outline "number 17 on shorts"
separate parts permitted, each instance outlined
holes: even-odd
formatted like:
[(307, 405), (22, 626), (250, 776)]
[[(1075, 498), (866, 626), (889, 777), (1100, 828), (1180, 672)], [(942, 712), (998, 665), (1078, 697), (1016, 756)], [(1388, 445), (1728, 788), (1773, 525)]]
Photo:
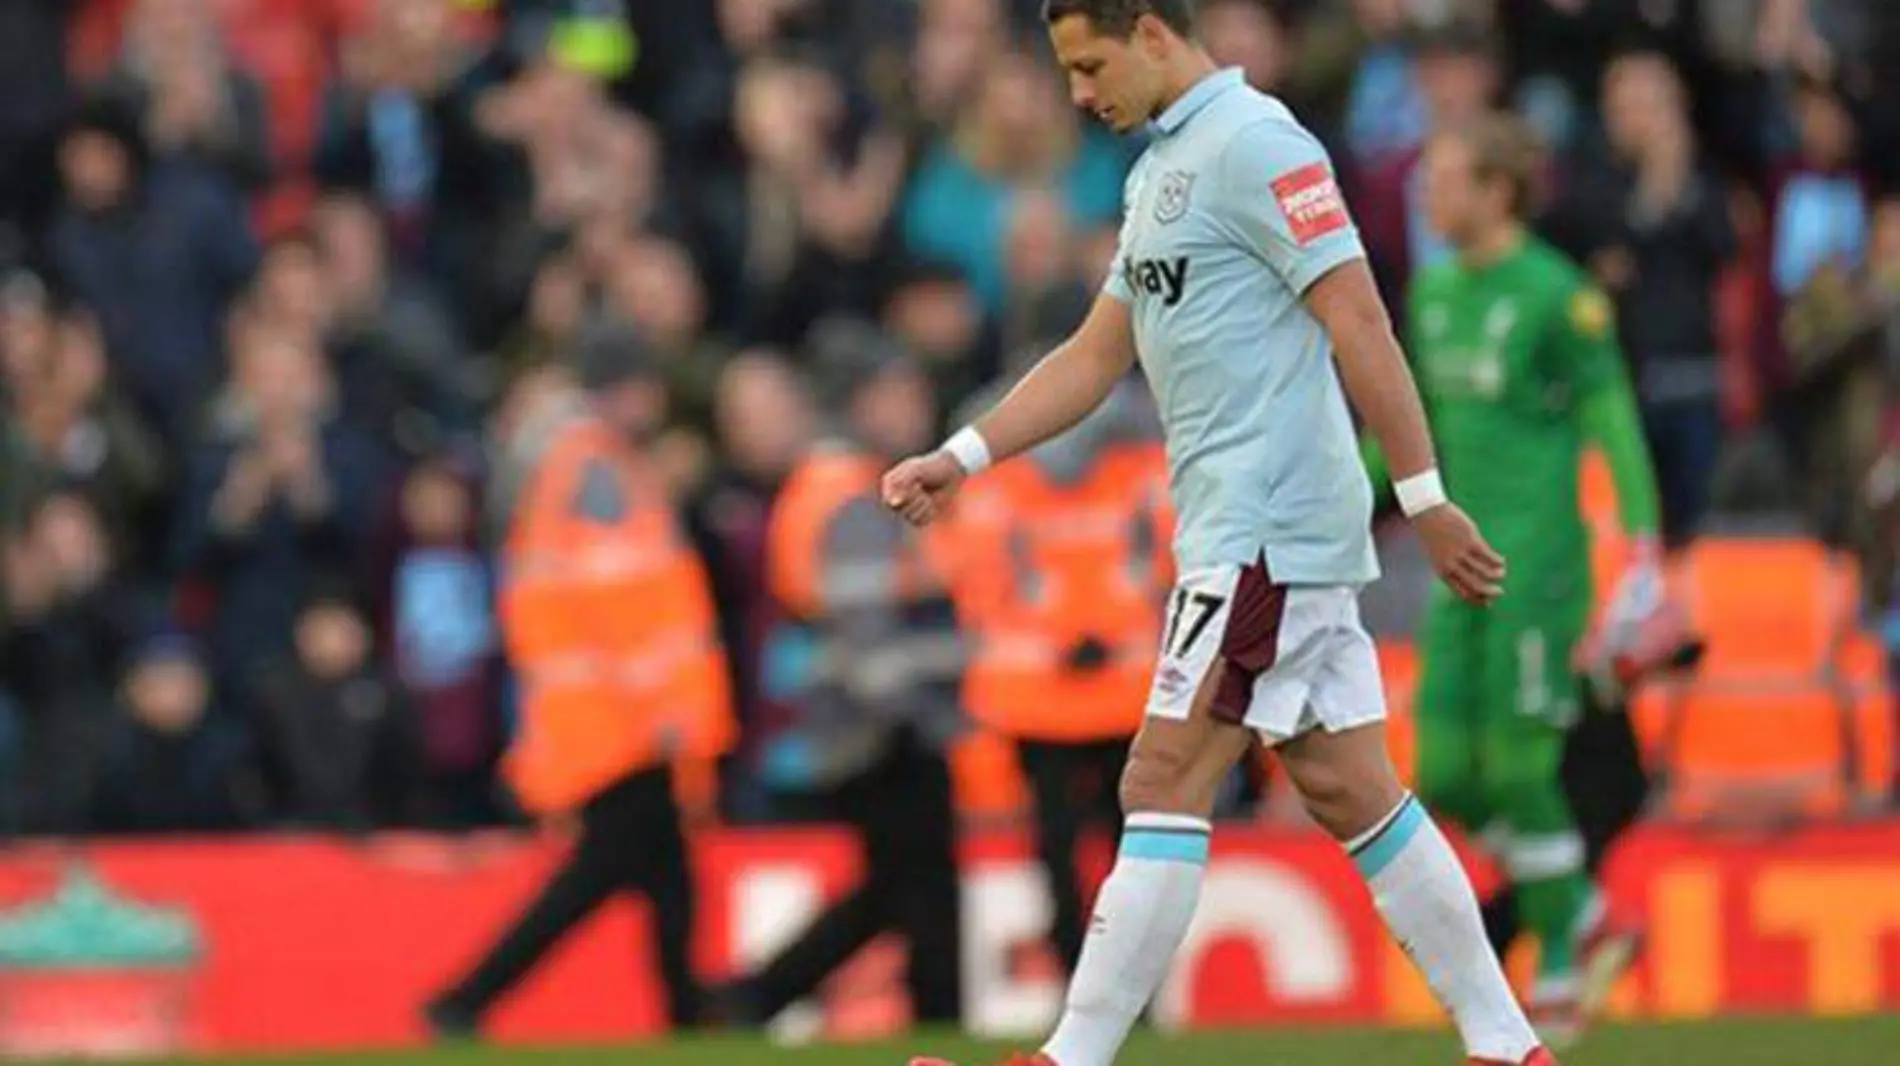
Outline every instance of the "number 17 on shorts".
[(1188, 718), (1196, 694), (1220, 654), (1240, 570), (1233, 566), (1218, 566), (1184, 573), (1169, 599), (1164, 620), (1162, 646), (1147, 705), (1148, 714), (1179, 721)]
[(1343, 585), (1286, 585), (1274, 582), (1263, 560), (1244, 567), (1227, 566), (1188, 572), (1171, 595), (1163, 628), (1163, 646), (1148, 700), (1147, 714), (1179, 721), (1190, 717), (1197, 693), (1209, 686), (1208, 711), (1214, 720), (1249, 727), (1276, 743), (1317, 727), (1335, 733), (1382, 719), (1386, 709), (1375, 645), (1359, 620), (1356, 587)]

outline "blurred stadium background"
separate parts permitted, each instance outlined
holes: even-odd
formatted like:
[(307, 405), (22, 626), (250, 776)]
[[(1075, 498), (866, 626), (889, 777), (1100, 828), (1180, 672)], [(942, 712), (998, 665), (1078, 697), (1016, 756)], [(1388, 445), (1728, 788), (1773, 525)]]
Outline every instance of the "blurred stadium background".
[[(793, 756), (803, 720), (765, 652), (782, 620), (763, 563), (774, 494), (877, 351), (917, 367), (933, 401), (923, 438), (1073, 325), (1112, 253), (1123, 172), (1135, 153), (1073, 114), (1026, 0), (6, 0), (0, 14), (0, 1054), (202, 1055), (413, 1048), (429, 1037), (421, 1011), (561, 860), (568, 827), (525, 816), (497, 767), (515, 728), (516, 689), (493, 608), (502, 535), (522, 500), (509, 449), (541, 367), (568, 365), (607, 324), (628, 328), (666, 389), (667, 415), (647, 451), (711, 580), (740, 733), (731, 753), (680, 772), (698, 891), (692, 961), (715, 980), (761, 957), (857, 875), (850, 835), (815, 820)], [(1900, 492), (1900, 7), (1885, 0), (1200, 0), (1211, 50), (1287, 101), (1329, 141), (1389, 297), (1439, 248), (1415, 217), (1413, 167), (1432, 128), (1496, 103), (1527, 115), (1551, 146), (1544, 233), (1588, 263), (1614, 296), (1673, 520), (1686, 533), (1671, 578), (1710, 643), (1698, 672), (1645, 688), (1630, 711), (1652, 784), (1645, 818), (1605, 874), (1616, 903), (1649, 924), (1649, 955), (1616, 994), (1617, 1027), (1575, 1056), (1584, 1065), (1892, 1062), (1900, 997), (1900, 843), (1892, 686), (1900, 629), (1893, 603)], [(1200, 923), (1155, 1014), (1161, 1028), (1223, 1032), (1137, 1046), (1129, 1061), (1450, 1062), (1429, 998), (1382, 936), (1349, 864), (1308, 828), (1263, 763), (1230, 790)], [(1060, 965), (1040, 941), (1051, 915), (1027, 838), (1027, 789), (1008, 742), (978, 730), (947, 750), (964, 839), (963, 1028), (985, 1038), (1037, 1032), (1059, 1004)], [(490, 1019), (498, 1043), (590, 1045), (666, 1036), (642, 907), (625, 900), (579, 930)], [(776, 1025), (781, 1039), (889, 1040), (909, 1024), (899, 945), (880, 939)], [(1402, 758), (1424, 567), (1397, 531), (1367, 611), (1384, 648)], [(1616, 58), (1661, 55), (1686, 92), (1651, 96), (1617, 87)], [(763, 1043), (653, 1048), (653, 1063), (780, 1061)], [(1617, 550), (1611, 492), (1593, 465), (1585, 500), (1605, 554)], [(1694, 166), (1673, 178), (1652, 173), (1653, 144), (1687, 137)], [(900, 1053), (877, 1045), (789, 1061), (888, 1062)], [(1083, 840), (1084, 875), (1106, 869), (1107, 841)], [(1756, 1027), (1708, 1020), (1761, 1012), (1790, 1019)], [(483, 1049), (440, 1062), (518, 1061)]]

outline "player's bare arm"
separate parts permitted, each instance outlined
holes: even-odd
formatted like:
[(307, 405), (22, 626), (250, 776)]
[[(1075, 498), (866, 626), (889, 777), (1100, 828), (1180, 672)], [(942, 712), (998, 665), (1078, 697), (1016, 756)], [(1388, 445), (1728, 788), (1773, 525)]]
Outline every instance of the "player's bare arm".
[(965, 477), (987, 466), (1030, 449), (1072, 428), (1102, 403), (1132, 367), (1135, 353), (1129, 305), (1109, 295), (1098, 296), (1087, 318), (1067, 340), (1052, 350), (991, 410), (936, 451), (902, 461), (884, 476), (884, 503), (914, 524), (925, 525), (934, 519)]
[(1306, 293), (1306, 304), (1330, 335), (1343, 388), (1383, 451), (1403, 509), (1411, 517), (1437, 574), (1460, 596), (1472, 603), (1487, 604), (1501, 595), (1505, 561), (1490, 547), (1469, 517), (1446, 497), (1436, 471), (1434, 448), (1418, 391), (1366, 262), (1360, 259), (1344, 263), (1313, 283)]

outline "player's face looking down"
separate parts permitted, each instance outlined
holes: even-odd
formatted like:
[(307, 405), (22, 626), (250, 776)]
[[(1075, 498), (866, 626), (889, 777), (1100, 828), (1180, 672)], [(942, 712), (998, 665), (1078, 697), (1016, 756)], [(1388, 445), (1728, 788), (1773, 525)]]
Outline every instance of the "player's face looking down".
[(1138, 129), (1160, 112), (1165, 94), (1167, 62), (1171, 49), (1182, 42), (1163, 21), (1152, 15), (1141, 15), (1126, 39), (1100, 33), (1088, 17), (1074, 14), (1053, 22), (1049, 32), (1055, 53), (1066, 73), (1073, 103), (1119, 134)]
[(1454, 246), (1467, 246), (1511, 216), (1511, 194), (1506, 181), (1498, 178), (1487, 180), (1478, 175), (1475, 147), (1461, 137), (1447, 134), (1433, 138), (1423, 159), (1424, 201), (1428, 223), (1437, 234)]

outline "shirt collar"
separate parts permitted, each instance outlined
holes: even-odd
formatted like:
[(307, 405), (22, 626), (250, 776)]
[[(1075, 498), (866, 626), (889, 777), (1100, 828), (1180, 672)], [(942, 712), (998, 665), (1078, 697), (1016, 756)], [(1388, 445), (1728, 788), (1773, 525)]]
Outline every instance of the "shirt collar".
[(1175, 133), (1193, 117), (1220, 95), (1245, 83), (1245, 72), (1236, 66), (1219, 70), (1206, 76), (1190, 88), (1153, 121), (1152, 125), (1158, 134), (1165, 136)]

